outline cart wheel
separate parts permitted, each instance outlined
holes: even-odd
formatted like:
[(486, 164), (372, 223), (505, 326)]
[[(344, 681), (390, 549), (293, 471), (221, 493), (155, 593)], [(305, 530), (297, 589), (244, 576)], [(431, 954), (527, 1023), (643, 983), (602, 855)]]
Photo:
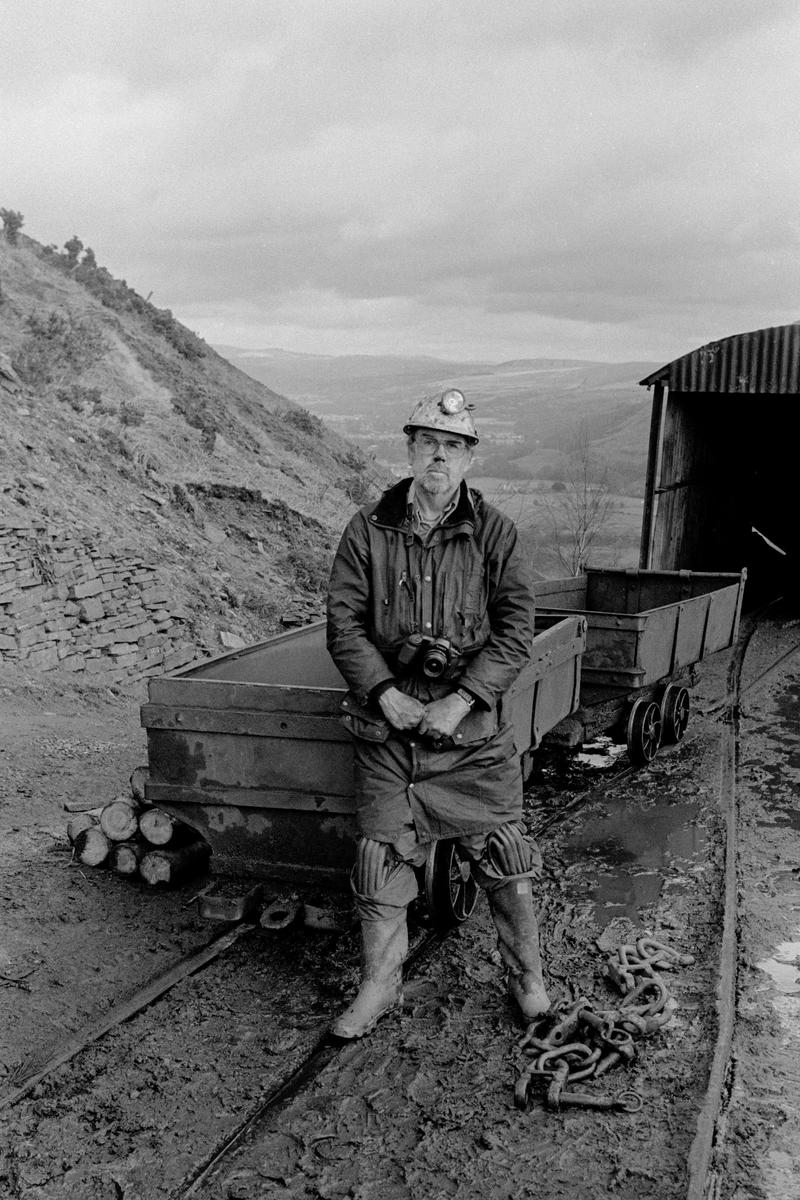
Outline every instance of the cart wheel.
[(425, 898), (433, 923), (440, 929), (452, 928), (466, 921), (473, 911), (477, 903), (479, 888), (471, 873), (469, 860), (461, 856), (454, 842), (450, 840), (441, 840), (434, 843), (429, 852), (425, 867)]
[(640, 699), (634, 703), (628, 719), (626, 740), (629, 757), (634, 764), (640, 766), (646, 765), (653, 760), (658, 750), (661, 740), (662, 724), (661, 711), (657, 702)]
[(683, 739), (688, 725), (690, 712), (690, 696), (687, 688), (678, 684), (670, 684), (666, 688), (661, 701), (661, 709), (663, 725), (662, 732), (662, 742), (667, 743), (678, 743)]

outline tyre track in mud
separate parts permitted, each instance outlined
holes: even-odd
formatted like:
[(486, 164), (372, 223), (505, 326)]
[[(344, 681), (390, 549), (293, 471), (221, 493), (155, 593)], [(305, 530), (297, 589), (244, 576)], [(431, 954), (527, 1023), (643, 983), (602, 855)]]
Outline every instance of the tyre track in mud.
[[(186, 972), (156, 999), (145, 988), (118, 1013), (125, 1026), (113, 1023), (81, 1046), (75, 1037), (51, 1057), (50, 1068), (21, 1083), (5, 1103), (18, 1105), (32, 1090), (30, 1121), (37, 1133), (27, 1141), (32, 1150), (17, 1161), (16, 1196), (102, 1195), (101, 1183), (114, 1180), (118, 1196), (179, 1199), (198, 1195), (219, 1176), (230, 1156), (305, 1090), (315, 1087), (338, 1057), (352, 1061), (355, 1048), (332, 1046), (324, 1035), (332, 1012), (340, 1006), (340, 996), (354, 980), (356, 948), (352, 937), (346, 947), (321, 944), (318, 935), (305, 937), (299, 953), (284, 940), (265, 943), (251, 928), (222, 933), (224, 958)], [(59, 1193), (47, 1176), (47, 1127), (67, 1102), (84, 1109), (84, 1123), (72, 1116), (76, 1140), (90, 1143), (97, 1132), (113, 1153), (91, 1164), (74, 1163), (61, 1177), (68, 1190)], [(724, 1029), (692, 1147), (693, 1162), (688, 1196), (701, 1196), (730, 1046)], [(551, 831), (640, 773), (627, 767), (537, 824), (535, 832)], [(722, 713), (721, 758), (735, 756), (736, 726), (729, 718), (739, 704), (741, 670), (752, 627), (739, 654), (733, 655)], [(184, 1029), (186, 1046), (204, 1046), (204, 1053), (170, 1063), (148, 1027)], [(193, 1115), (210, 1105), (219, 1107), (218, 1138), (201, 1154), (192, 1143), (192, 1133), (201, 1131)], [(110, 1110), (126, 1089), (137, 1110), (144, 1091), (151, 1089), (149, 1128), (142, 1128), (134, 1113), (115, 1120)], [(412, 980), (441, 939), (421, 930), (408, 973)], [(731, 862), (731, 824), (727, 824), (727, 859)], [(325, 959), (327, 950), (332, 955), (321, 973), (314, 960)], [(266, 951), (260, 958), (252, 949), (260, 943)], [(758, 676), (777, 668), (784, 655)], [(143, 1138), (150, 1143), (143, 1149), (135, 1144)], [(226, 1072), (236, 1083), (226, 1086)], [(726, 929), (731, 922), (726, 902)], [(212, 1065), (222, 1059), (222, 1071)]]

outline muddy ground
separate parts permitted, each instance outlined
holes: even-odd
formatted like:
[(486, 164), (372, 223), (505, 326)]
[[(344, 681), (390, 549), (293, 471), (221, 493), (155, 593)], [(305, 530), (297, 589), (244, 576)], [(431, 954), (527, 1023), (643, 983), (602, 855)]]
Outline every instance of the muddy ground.
[[(554, 999), (585, 995), (602, 1007), (618, 999), (602, 973), (608, 946), (645, 932), (696, 958), (666, 979), (679, 1005), (672, 1023), (639, 1044), (635, 1062), (587, 1085), (598, 1095), (637, 1091), (644, 1102), (638, 1114), (575, 1110), (550, 1113), (537, 1091), (527, 1111), (514, 1107), (514, 1085), (528, 1058), (518, 1045), (523, 1031), (508, 1003), (485, 903), (467, 923), (409, 970), (405, 1004), (362, 1043), (338, 1049), (325, 1043), (325, 1028), (358, 978), (356, 934), (296, 928), (282, 934), (248, 933), (215, 961), (54, 1071), (1, 1114), (0, 1196), (21, 1200), (163, 1200), (188, 1194), (197, 1172), (316, 1046), (321, 1071), (253, 1129), (190, 1193), (205, 1197), (274, 1200), (464, 1197), (684, 1197), (690, 1155), (714, 1049), (723, 857), (719, 756), (724, 729), (713, 711), (695, 713), (685, 742), (661, 751), (652, 765), (551, 825), (541, 840), (545, 865), (541, 909), (547, 977)], [(96, 1020), (127, 993), (222, 931), (200, 917), (194, 897), (201, 883), (164, 892), (74, 863), (65, 835), (64, 802), (108, 802), (147, 755), (137, 709), (144, 695), (79, 689), (54, 674), (33, 678), (7, 671), (0, 686), (0, 1098), (47, 1059), (55, 1044)], [(800, 669), (796, 656), (747, 697), (742, 719), (738, 774), (741, 844), (739, 1015), (714, 1167), (717, 1195), (725, 1200), (800, 1196), (794, 1146), (798, 1144), (797, 1016), (800, 889), (799, 739)], [(549, 767), (528, 792), (527, 819), (538, 829), (608, 769), (578, 761), (564, 777)], [(797, 624), (785, 619), (753, 643), (745, 665), (751, 675), (800, 637)], [(725, 689), (726, 655), (707, 669), (697, 691), (697, 709), (712, 710)], [(345, 897), (330, 902), (341, 923), (349, 922)]]

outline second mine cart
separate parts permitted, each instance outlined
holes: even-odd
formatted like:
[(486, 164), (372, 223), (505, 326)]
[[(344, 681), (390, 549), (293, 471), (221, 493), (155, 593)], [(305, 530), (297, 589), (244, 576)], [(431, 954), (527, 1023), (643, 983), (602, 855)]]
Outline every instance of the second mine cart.
[(578, 612), (587, 619), (587, 643), (583, 659), (580, 704), (568, 720), (569, 733), (578, 744), (594, 733), (612, 730), (623, 735), (632, 761), (641, 766), (652, 760), (662, 742), (679, 742), (685, 734), (690, 712), (690, 688), (695, 681), (697, 667), (707, 656), (732, 646), (737, 638), (746, 574), (673, 571), (591, 569), (574, 578), (538, 582), (535, 587), (538, 620), (559, 622), (569, 613)]

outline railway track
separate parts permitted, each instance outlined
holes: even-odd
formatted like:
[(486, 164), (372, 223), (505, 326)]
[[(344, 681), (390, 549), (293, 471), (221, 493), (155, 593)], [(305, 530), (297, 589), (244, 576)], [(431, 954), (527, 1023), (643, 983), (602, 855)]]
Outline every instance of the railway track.
[[(725, 861), (723, 887), (724, 920), (716, 995), (720, 1019), (707, 1090), (699, 1116), (690, 1155), (687, 1200), (701, 1200), (706, 1195), (716, 1126), (725, 1098), (727, 1068), (733, 1030), (736, 969), (736, 872), (737, 814), (735, 768), (739, 738), (738, 715), (742, 697), (779, 670), (786, 660), (800, 649), (799, 643), (784, 651), (743, 685), (742, 676), (748, 645), (769, 613), (767, 608), (745, 624), (729, 665), (725, 697), (704, 710), (706, 715), (720, 718), (718, 751), (720, 767), (719, 808), (725, 820)], [(82, 1030), (6, 1079), (0, 1108), (11, 1108), (61, 1068), (157, 1004), (168, 1006), (172, 992), (204, 977), (213, 964), (225, 959), (237, 946), (241, 949), (255, 931), (254, 925), (241, 924), (225, 930), (203, 947), (181, 959)], [(181, 1180), (169, 1193), (169, 1200), (188, 1200), (201, 1194), (218, 1176), (237, 1149), (251, 1139), (348, 1049), (329, 1042), (326, 1032), (328, 1022), (326, 1018), (310, 1028), (302, 1051), (280, 1080), (247, 1103), (223, 1133), (183, 1171)], [(536, 822), (537, 836), (549, 832), (581, 808), (618, 789), (641, 769), (627, 766)], [(440, 942), (443, 935), (429, 931), (419, 938), (408, 961), (407, 974), (412, 980)]]

